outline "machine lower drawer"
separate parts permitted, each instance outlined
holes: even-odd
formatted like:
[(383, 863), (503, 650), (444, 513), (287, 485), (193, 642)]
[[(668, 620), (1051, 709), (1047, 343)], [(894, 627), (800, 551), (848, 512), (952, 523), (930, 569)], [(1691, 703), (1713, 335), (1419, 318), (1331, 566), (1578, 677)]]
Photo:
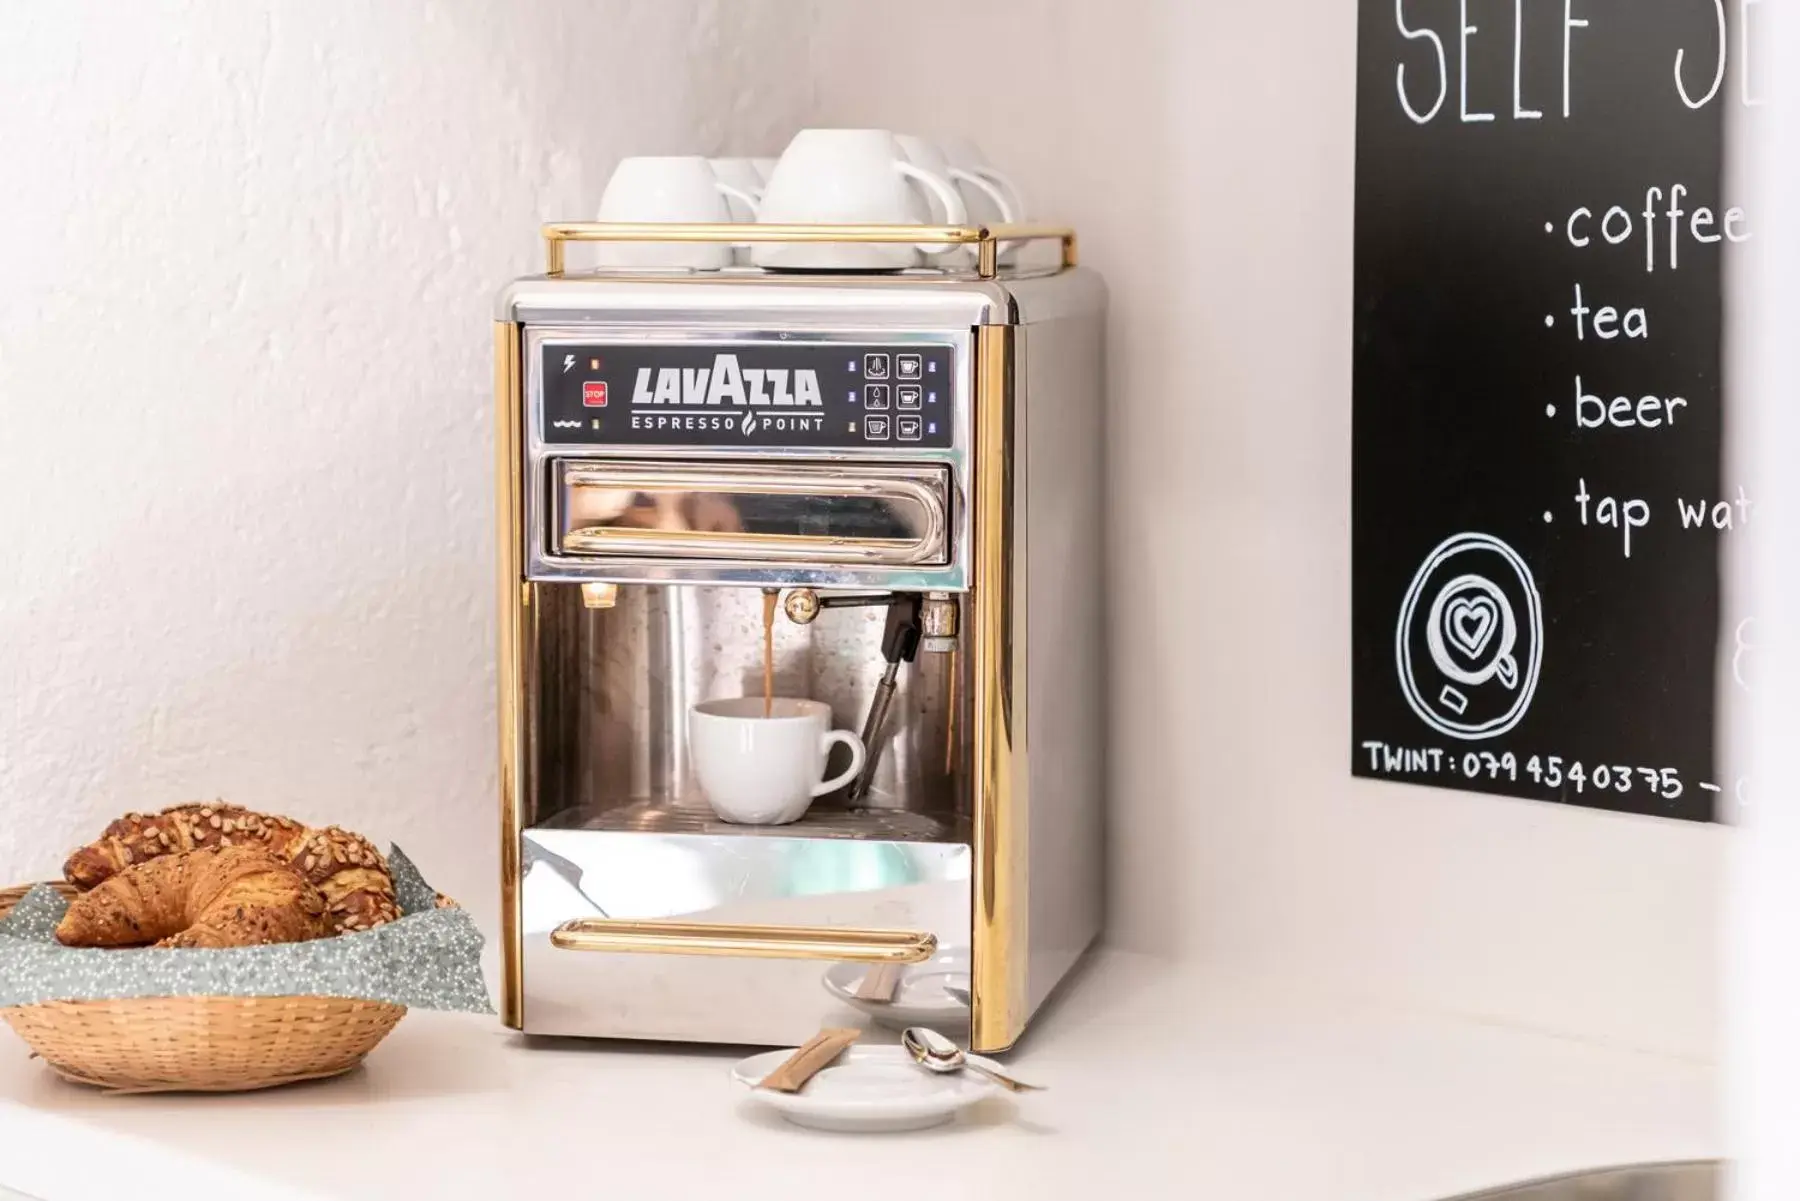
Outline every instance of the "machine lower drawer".
[(522, 850), (523, 1021), (527, 1033), (775, 1045), (801, 1042), (826, 1024), (858, 1024), (859, 1015), (840, 993), (864, 971), (888, 961), (908, 971), (967, 970), (971, 924), (971, 849), (962, 843), (915, 843), (868, 840), (694, 835), (534, 828), (524, 832)]

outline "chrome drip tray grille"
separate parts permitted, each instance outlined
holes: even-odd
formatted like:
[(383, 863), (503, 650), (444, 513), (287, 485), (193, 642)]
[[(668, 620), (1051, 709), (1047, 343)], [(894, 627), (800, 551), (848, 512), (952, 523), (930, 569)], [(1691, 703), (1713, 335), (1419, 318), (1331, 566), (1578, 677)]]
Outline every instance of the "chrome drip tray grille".
[(625, 806), (582, 806), (557, 813), (541, 824), (542, 828), (694, 835), (844, 839), (911, 842), (968, 842), (967, 822), (944, 820), (900, 809), (843, 809), (815, 807), (797, 822), (785, 825), (762, 826), (727, 823), (718, 819), (710, 809), (640, 800)]

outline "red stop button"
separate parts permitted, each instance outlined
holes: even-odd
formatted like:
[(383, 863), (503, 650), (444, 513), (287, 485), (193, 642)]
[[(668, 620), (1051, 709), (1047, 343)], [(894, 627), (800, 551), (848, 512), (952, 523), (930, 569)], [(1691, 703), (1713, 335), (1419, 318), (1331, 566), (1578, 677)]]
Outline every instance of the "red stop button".
[(607, 407), (607, 383), (603, 381), (586, 381), (583, 385), (582, 403), (586, 407)]

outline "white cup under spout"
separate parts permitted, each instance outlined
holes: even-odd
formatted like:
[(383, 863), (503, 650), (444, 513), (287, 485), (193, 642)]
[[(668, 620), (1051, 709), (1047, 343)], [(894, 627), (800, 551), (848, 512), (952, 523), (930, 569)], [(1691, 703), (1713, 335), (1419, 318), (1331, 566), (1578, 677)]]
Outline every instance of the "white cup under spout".
[[(702, 791), (715, 813), (725, 822), (766, 825), (788, 824), (802, 817), (815, 798), (845, 785), (861, 772), (867, 755), (859, 736), (846, 730), (831, 730), (831, 709), (817, 700), (751, 697), (706, 701), (689, 710), (689, 748)], [(848, 768), (837, 776), (825, 779), (830, 750), (837, 742), (848, 746), (853, 757)]]

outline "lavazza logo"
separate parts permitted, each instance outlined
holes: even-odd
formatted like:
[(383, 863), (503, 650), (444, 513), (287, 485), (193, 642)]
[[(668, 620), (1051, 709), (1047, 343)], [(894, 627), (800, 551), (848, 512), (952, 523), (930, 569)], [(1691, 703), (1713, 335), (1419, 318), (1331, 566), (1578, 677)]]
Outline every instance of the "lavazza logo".
[(810, 369), (743, 368), (733, 353), (716, 354), (711, 368), (638, 368), (632, 399), (632, 428), (648, 430), (721, 430), (735, 428), (747, 436), (760, 428), (778, 432), (816, 431), (823, 428), (823, 400), (816, 372)]

